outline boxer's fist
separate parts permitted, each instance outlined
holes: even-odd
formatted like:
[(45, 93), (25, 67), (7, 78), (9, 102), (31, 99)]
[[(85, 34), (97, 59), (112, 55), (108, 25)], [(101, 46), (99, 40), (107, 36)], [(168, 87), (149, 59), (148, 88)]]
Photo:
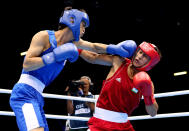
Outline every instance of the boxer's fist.
[(133, 82), (134, 86), (138, 91), (139, 89), (144, 97), (144, 101), (146, 105), (152, 105), (155, 101), (153, 90), (153, 85), (150, 77), (147, 73), (142, 71), (143, 72), (140, 72), (134, 75), (136, 76), (133, 77)]
[(70, 62), (74, 62), (78, 59), (79, 55), (77, 47), (72, 43), (67, 43), (65, 44), (64, 44), (58, 47), (53, 50), (54, 55), (57, 62), (61, 62), (60, 61), (68, 59)]
[(135, 51), (137, 47), (136, 43), (132, 40), (127, 40), (125, 41), (124, 41), (116, 45), (108, 45), (106, 51), (107, 53), (117, 55), (124, 57), (127, 57), (128, 58), (132, 56)]
[(61, 45), (54, 49), (53, 52), (51, 52), (42, 56), (43, 63), (46, 65), (48, 65), (56, 62), (60, 62), (64, 60), (69, 60), (70, 62), (74, 62), (78, 59), (79, 55), (77, 47), (72, 43), (67, 43), (62, 45)]

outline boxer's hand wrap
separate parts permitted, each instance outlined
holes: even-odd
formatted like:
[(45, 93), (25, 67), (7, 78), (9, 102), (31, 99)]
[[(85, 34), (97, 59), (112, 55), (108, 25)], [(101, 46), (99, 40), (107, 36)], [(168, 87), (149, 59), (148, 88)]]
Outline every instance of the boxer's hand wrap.
[(128, 58), (132, 56), (135, 51), (137, 47), (136, 43), (132, 40), (127, 40), (125, 41), (124, 41), (116, 45), (108, 45), (106, 51), (107, 53), (117, 55), (124, 57), (127, 57)]
[(64, 44), (60, 46), (59, 46), (52, 51), (54, 52), (51, 52), (42, 56), (43, 61), (45, 65), (51, 64), (56, 62), (60, 62), (64, 60), (68, 60), (67, 59), (71, 62), (75, 62), (78, 59), (79, 55), (77, 48), (73, 43), (68, 43)]
[(145, 106), (146, 105), (152, 105), (155, 101), (154, 95), (153, 93), (153, 89), (152, 82), (150, 77), (147, 73), (142, 71), (142, 72), (137, 73), (133, 78), (133, 82), (134, 86), (136, 89), (140, 89), (141, 92), (144, 97)]
[(79, 56), (83, 50), (82, 49), (78, 49), (78, 50)]

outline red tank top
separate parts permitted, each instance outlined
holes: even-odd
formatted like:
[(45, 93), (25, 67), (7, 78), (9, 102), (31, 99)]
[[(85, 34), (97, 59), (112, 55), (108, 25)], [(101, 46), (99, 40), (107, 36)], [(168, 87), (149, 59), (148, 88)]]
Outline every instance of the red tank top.
[(140, 100), (142, 96), (140, 92), (137, 93), (137, 94), (131, 91), (133, 87), (133, 83), (132, 79), (130, 79), (127, 72), (128, 66), (131, 62), (131, 60), (127, 59), (125, 59), (125, 61), (118, 69), (111, 78), (108, 79), (103, 81), (103, 85), (98, 99), (97, 104), (96, 106), (101, 108), (117, 112), (120, 112), (127, 113), (129, 116), (135, 108), (138, 107)]

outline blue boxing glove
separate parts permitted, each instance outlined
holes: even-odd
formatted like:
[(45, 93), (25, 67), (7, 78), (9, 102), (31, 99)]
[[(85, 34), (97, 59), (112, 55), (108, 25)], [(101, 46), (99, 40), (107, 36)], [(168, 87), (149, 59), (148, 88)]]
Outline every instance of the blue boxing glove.
[(124, 41), (116, 45), (113, 45), (111, 44), (107, 46), (106, 52), (110, 54), (118, 55), (122, 57), (126, 57), (128, 58), (132, 56), (135, 51), (137, 47), (136, 43), (132, 40), (127, 40), (125, 41)]
[(79, 55), (77, 47), (72, 43), (67, 43), (62, 45), (61, 45), (54, 49), (53, 52), (48, 53), (42, 56), (43, 61), (45, 65), (48, 65), (56, 62), (60, 62), (64, 60), (69, 60), (70, 62), (74, 62), (78, 59)]

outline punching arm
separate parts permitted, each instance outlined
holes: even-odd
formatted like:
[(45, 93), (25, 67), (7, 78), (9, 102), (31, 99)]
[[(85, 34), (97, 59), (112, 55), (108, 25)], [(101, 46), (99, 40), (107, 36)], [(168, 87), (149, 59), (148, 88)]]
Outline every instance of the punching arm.
[(95, 43), (89, 42), (81, 39), (77, 42), (74, 42), (75, 45), (80, 49), (82, 49), (94, 52), (99, 53), (106, 53), (106, 49), (108, 45), (100, 43)]
[(92, 64), (96, 64), (108, 66), (112, 66), (113, 62), (113, 60), (114, 56), (109, 55), (105, 54), (98, 54), (90, 51), (84, 50), (79, 49), (79, 51), (81, 58), (85, 60), (87, 62)]
[(117, 44), (118, 45), (114, 45), (112, 44), (108, 45), (100, 43), (94, 43), (86, 41), (85, 41), (81, 39), (79, 42), (75, 42), (76, 46), (79, 48), (91, 51), (98, 53), (108, 53), (112, 55), (118, 55), (122, 57), (131, 57), (135, 51), (137, 46), (135, 42), (131, 40), (127, 40)]
[(135, 42), (131, 40), (127, 40), (125, 41), (124, 41), (116, 45), (110, 44), (112, 45), (108, 45), (106, 51), (107, 53), (115, 55), (119, 55), (119, 56), (128, 58), (132, 56), (135, 51), (137, 46)]

